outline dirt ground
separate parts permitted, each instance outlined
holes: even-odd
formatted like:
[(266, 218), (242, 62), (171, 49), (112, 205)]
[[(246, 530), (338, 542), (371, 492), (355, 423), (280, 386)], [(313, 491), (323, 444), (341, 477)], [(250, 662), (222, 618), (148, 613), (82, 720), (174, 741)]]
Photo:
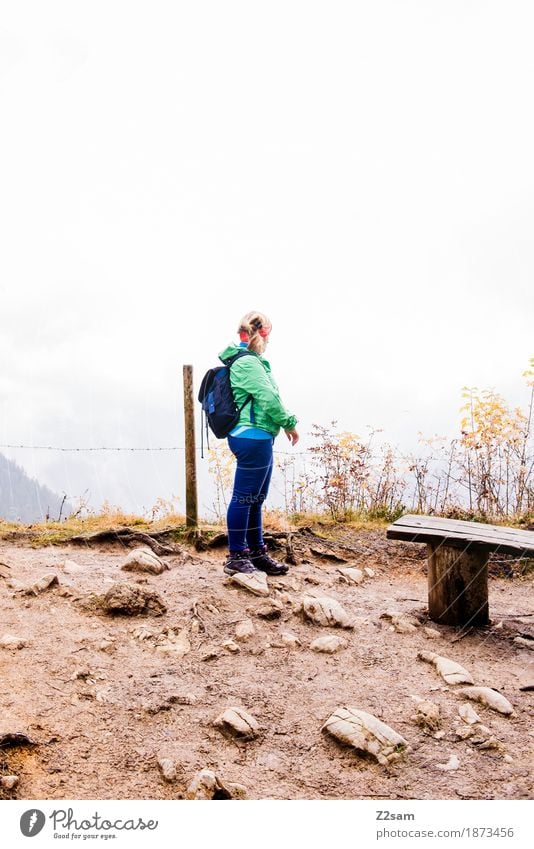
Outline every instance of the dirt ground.
[[(248, 798), (305, 799), (395, 798), (406, 799), (516, 799), (532, 797), (534, 736), (532, 691), (519, 689), (534, 678), (534, 653), (513, 637), (533, 635), (532, 576), (490, 577), (490, 627), (466, 632), (426, 621), (425, 547), (385, 540), (385, 531), (345, 531), (333, 540), (302, 536), (295, 548), (299, 562), (284, 579), (269, 579), (272, 598), (281, 600), (281, 616), (263, 620), (257, 613), (267, 602), (222, 578), (223, 549), (197, 552), (191, 547), (163, 557), (171, 567), (159, 576), (121, 571), (128, 550), (123, 545), (30, 547), (0, 542), (0, 640), (6, 633), (26, 642), (22, 648), (0, 647), (1, 703), (0, 733), (25, 733), (35, 745), (6, 745), (0, 748), (0, 776), (17, 775), (20, 781), (12, 790), (0, 789), (0, 799), (179, 799), (198, 770), (211, 768), (226, 781), (244, 785)], [(464, 701), (433, 667), (416, 659), (422, 649), (447, 656), (469, 669), (477, 684), (498, 688), (515, 706), (511, 718), (471, 703), (500, 746), (487, 750), (458, 736), (458, 708)], [(349, 705), (376, 715), (407, 739), (410, 749), (389, 767), (342, 745), (320, 730), (336, 707)], [(116, 580), (156, 591), (168, 607), (164, 616), (123, 616), (106, 613), (96, 607), (94, 594), (103, 594)], [(354, 620), (354, 630), (323, 628), (306, 622), (294, 608), (303, 593), (320, 590), (339, 601)], [(225, 708), (242, 705), (261, 725), (261, 735), (250, 743), (226, 736), (211, 723)], [(440, 740), (416, 724), (413, 695), (434, 701), (441, 709), (443, 735)], [(348, 646), (331, 656), (310, 650), (312, 640), (325, 633), (341, 633)], [(415, 616), (420, 624), (413, 633), (397, 633), (382, 613), (393, 610)], [(233, 653), (222, 644), (235, 636), (236, 623), (251, 618), (256, 632)], [(192, 649), (182, 657), (164, 650), (169, 628), (186, 635)], [(358, 586), (342, 582), (338, 568), (353, 565), (375, 571)], [(45, 575), (57, 574), (60, 583), (36, 595), (24, 595), (19, 590)], [(165, 781), (157, 762), (164, 756), (176, 763), (176, 779)], [(294, 633), (301, 643), (291, 648), (279, 639), (283, 631)], [(460, 761), (457, 770), (441, 770), (453, 754)], [(427, 636), (424, 626), (436, 627), (440, 636)], [(328, 559), (333, 553), (347, 562)]]

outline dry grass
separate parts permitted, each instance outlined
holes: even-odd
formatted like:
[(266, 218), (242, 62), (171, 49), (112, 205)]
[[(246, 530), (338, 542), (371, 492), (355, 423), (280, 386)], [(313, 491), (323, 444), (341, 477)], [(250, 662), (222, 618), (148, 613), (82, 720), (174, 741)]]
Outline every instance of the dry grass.
[[(125, 512), (116, 507), (106, 506), (99, 514), (91, 514), (86, 517), (68, 517), (61, 522), (55, 521), (27, 524), (0, 520), (0, 539), (12, 542), (23, 542), (32, 547), (38, 547), (65, 543), (78, 535), (95, 533), (125, 527), (129, 527), (146, 532), (155, 532), (171, 528), (180, 536), (184, 536), (186, 531), (186, 517), (180, 513), (160, 511), (160, 515), (153, 519)], [(314, 513), (300, 514), (288, 517), (283, 510), (266, 510), (264, 516), (264, 526), (267, 531), (284, 532), (297, 529), (304, 526), (312, 526), (320, 533), (326, 534), (341, 526), (326, 514)], [(343, 527), (359, 530), (383, 528), (388, 523), (381, 520), (366, 520), (362, 519), (343, 523)], [(224, 519), (216, 522), (200, 522), (201, 531), (208, 534), (227, 529)]]
[(178, 531), (185, 530), (186, 520), (184, 515), (170, 512), (152, 520), (124, 512), (118, 508), (108, 508), (98, 513), (83, 518), (77, 517), (69, 517), (60, 522), (56, 521), (29, 524), (0, 521), (0, 539), (14, 541), (23, 541), (31, 546), (36, 547), (67, 542), (73, 537), (83, 534), (89, 534), (124, 527), (130, 527), (147, 532), (154, 532), (171, 527)]

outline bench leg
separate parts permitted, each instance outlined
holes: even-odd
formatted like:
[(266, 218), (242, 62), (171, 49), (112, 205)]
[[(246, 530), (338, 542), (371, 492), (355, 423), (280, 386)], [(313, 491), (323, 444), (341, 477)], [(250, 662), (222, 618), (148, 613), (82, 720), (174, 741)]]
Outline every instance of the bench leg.
[(428, 544), (428, 574), (429, 614), (431, 619), (438, 623), (459, 626), (479, 626), (489, 623), (487, 562), (489, 555), (487, 550), (472, 545), (467, 549), (463, 550), (449, 546)]

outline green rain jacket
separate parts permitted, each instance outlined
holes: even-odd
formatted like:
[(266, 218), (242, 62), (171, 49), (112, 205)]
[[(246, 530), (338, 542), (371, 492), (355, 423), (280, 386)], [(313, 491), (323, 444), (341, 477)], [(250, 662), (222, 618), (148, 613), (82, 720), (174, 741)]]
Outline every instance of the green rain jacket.
[[(287, 412), (282, 403), (277, 385), (272, 376), (270, 363), (263, 357), (253, 352), (249, 351), (247, 355), (238, 359), (230, 368), (230, 380), (236, 403), (239, 409), (249, 395), (253, 396), (252, 403), (246, 403), (241, 412), (237, 425), (243, 425), (261, 428), (277, 436), (281, 428), (285, 430), (293, 429), (297, 422), (297, 418)], [(231, 345), (219, 354), (219, 358), (223, 363), (236, 354), (247, 349), (236, 345)]]

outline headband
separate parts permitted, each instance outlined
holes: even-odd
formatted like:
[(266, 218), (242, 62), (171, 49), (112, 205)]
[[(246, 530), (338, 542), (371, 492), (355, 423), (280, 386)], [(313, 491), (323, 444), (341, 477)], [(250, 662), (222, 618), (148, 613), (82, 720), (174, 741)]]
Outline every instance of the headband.
[[(270, 325), (266, 328), (263, 327), (263, 325), (259, 319), (255, 319), (255, 320), (251, 322), (251, 327), (258, 332), (263, 339), (267, 338), (272, 329)], [(245, 341), (245, 342), (249, 340), (249, 333), (246, 331), (239, 331), (240, 341)]]

